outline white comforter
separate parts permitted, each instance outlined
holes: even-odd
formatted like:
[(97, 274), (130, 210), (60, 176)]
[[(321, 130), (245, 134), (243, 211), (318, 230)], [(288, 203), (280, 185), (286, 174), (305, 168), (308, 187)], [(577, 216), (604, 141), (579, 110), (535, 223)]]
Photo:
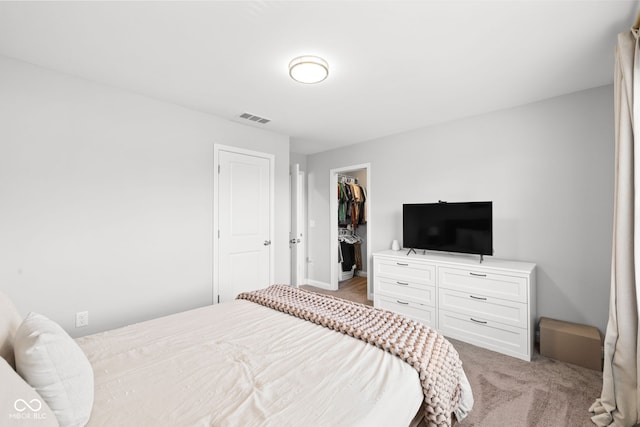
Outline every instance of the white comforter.
[(95, 375), (95, 397), (90, 426), (162, 425), (181, 426), (228, 426), (237, 427), (260, 426), (386, 426), (408, 426), (418, 411), (423, 397), (417, 372), (402, 360), (371, 345), (311, 323), (244, 300), (202, 308), (78, 339), (93, 366)]

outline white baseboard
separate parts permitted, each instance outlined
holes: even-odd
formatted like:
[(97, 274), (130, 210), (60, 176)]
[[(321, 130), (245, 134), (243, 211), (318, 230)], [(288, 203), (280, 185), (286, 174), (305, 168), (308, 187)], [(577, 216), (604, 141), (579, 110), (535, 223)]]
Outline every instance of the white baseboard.
[(357, 276), (362, 277), (367, 277), (368, 275), (367, 271), (358, 270), (356, 273)]
[(305, 283), (309, 285), (327, 290), (337, 290), (332, 287), (330, 283), (322, 282), (310, 279), (305, 279)]

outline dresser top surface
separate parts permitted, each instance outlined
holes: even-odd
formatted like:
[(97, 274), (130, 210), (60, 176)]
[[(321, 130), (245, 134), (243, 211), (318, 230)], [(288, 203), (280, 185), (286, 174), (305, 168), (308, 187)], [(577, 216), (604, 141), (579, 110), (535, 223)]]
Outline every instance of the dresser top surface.
[(457, 254), (448, 254), (429, 252), (428, 250), (424, 255), (420, 249), (416, 253), (406, 254), (410, 249), (402, 249), (398, 251), (388, 250), (374, 252), (373, 257), (379, 256), (392, 257), (398, 259), (424, 261), (430, 261), (445, 264), (451, 264), (451, 266), (466, 267), (477, 269), (489, 269), (493, 268), (503, 270), (507, 270), (523, 272), (532, 272), (535, 268), (537, 264), (528, 262), (499, 259), (491, 257), (485, 257), (481, 263), (479, 255)]

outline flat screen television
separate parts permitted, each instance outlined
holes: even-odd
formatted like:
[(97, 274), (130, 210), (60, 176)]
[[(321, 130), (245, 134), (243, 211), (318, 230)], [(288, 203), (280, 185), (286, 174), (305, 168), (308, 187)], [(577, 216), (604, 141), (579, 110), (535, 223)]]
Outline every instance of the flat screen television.
[(409, 249), (416, 249), (484, 255), (493, 255), (492, 230), (492, 201), (484, 202), (439, 203), (403, 204), (403, 247)]

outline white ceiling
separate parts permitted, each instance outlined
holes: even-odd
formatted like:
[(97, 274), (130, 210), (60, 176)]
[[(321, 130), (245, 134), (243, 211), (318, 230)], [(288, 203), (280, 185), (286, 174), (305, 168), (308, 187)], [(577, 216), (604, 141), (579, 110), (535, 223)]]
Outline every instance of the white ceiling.
[[(567, 0), (545, 1), (289, 1), (129, 2), (0, 2), (0, 54), (101, 83), (111, 85), (235, 121), (248, 122), (238, 117), (243, 111), (271, 119), (270, 124), (254, 126), (291, 136), (291, 151), (308, 154), (418, 128), (611, 83), (616, 34), (629, 28), (635, 20), (637, 1), (585, 1)], [(302, 85), (289, 79), (287, 65), (292, 58), (304, 54), (320, 55), (330, 63), (330, 77), (319, 85)]]

